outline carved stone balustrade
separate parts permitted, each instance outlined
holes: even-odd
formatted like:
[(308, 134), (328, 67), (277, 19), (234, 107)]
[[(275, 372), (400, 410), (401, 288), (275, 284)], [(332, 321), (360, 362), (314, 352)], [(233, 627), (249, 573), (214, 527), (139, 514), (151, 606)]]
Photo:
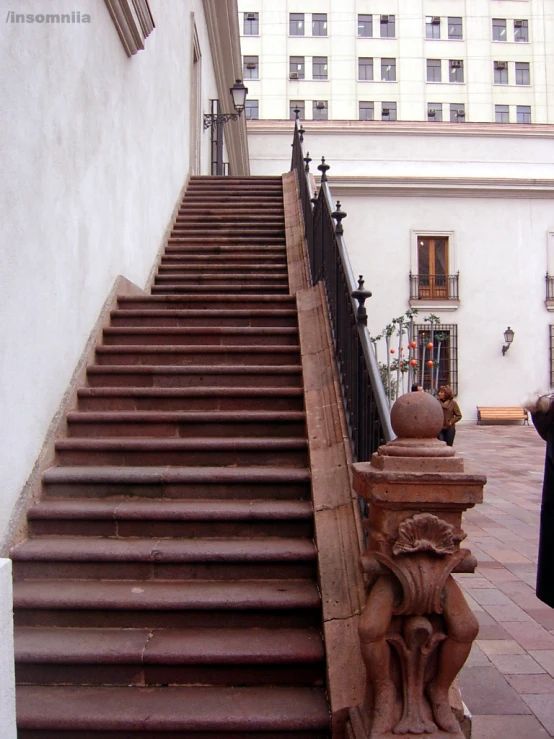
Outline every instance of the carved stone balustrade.
[(354, 489), (369, 503), (369, 515), (364, 524), (368, 535), (368, 548), (359, 560), (367, 582), (367, 595), (358, 630), (366, 673), (366, 695), (363, 703), (350, 711), (350, 721), (347, 731), (350, 739), (394, 739), (417, 736), (427, 739), (463, 739), (462, 729), (451, 708), (448, 691), (468, 656), (478, 631), (478, 624), (452, 574), (456, 572), (473, 572), (477, 563), (469, 550), (459, 546), (466, 536), (462, 529), (462, 512), (481, 501), (486, 477), (464, 472), (464, 462), (452, 449), (436, 438), (443, 424), (443, 411), (437, 400), (427, 393), (414, 392), (403, 395), (392, 407), (391, 424), (398, 438), (379, 449), (370, 462), (353, 464)]

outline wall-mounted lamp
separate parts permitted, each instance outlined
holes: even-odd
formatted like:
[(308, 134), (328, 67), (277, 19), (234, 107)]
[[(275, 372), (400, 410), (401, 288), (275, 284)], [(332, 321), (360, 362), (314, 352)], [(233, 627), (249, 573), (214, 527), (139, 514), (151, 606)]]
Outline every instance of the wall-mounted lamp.
[(504, 337), (505, 343), (502, 348), (502, 355), (504, 356), (509, 349), (511, 344), (514, 339), (514, 332), (509, 326), (504, 333)]
[(230, 90), (235, 110), (235, 113), (204, 114), (204, 122), (203, 127), (206, 129), (212, 126), (225, 123), (229, 120), (237, 120), (241, 115), (245, 107), (246, 97), (248, 90), (244, 85), (242, 80), (237, 80)]

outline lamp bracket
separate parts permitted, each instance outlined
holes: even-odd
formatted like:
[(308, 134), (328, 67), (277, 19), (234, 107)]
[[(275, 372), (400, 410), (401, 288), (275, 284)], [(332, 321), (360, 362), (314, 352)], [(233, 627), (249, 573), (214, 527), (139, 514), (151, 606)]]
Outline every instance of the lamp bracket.
[(238, 120), (242, 113), (242, 112), (213, 114), (209, 113), (204, 115), (203, 129), (205, 130), (215, 125), (223, 124), (230, 120)]

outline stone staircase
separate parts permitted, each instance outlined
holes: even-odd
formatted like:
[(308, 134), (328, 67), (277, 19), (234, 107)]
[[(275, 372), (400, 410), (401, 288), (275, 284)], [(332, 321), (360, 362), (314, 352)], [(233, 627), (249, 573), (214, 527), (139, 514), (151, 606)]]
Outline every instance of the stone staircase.
[(57, 465), (45, 472), (43, 500), (28, 511), (29, 538), (13, 548), (15, 636), (19, 739), (258, 739), (321, 739), (330, 735), (312, 506), (295, 299), (288, 294), (282, 178), (192, 178), (149, 296), (120, 298), (88, 374), (88, 385), (78, 390), (78, 408), (67, 415), (67, 436), (56, 443)]

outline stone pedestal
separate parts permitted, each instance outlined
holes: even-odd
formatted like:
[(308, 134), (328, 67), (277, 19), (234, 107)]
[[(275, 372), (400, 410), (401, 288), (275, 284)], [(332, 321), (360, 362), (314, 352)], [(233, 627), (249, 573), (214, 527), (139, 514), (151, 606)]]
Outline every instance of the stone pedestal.
[(380, 448), (369, 463), (354, 464), (354, 489), (369, 503), (369, 517), (364, 523), (368, 538), (367, 550), (359, 560), (366, 579), (367, 595), (359, 626), (361, 649), (366, 669), (366, 694), (363, 703), (351, 710), (349, 730), (351, 739), (393, 739), (416, 736), (432, 739), (462, 739), (463, 734), (450, 706), (449, 689), (468, 656), (478, 631), (478, 624), (452, 574), (456, 572), (473, 572), (477, 563), (469, 550), (460, 546), (465, 537), (462, 527), (462, 512), (480, 502), (486, 477), (465, 473), (463, 460), (455, 455), (454, 450), (436, 438), (443, 424), (442, 407), (430, 394), (414, 392), (403, 396), (393, 406), (390, 419), (398, 439)]

